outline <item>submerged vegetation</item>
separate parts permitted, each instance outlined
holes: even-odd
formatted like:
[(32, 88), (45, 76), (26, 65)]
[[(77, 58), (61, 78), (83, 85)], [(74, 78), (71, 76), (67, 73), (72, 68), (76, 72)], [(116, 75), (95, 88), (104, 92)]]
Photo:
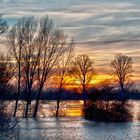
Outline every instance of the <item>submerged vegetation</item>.
[(90, 119), (96, 121), (114, 122), (124, 122), (131, 121), (133, 120), (133, 116), (131, 110), (132, 106), (131, 105), (126, 102), (128, 101), (107, 101), (97, 100), (99, 101), (94, 101), (94, 102), (89, 104), (84, 110), (85, 118)]
[(19, 127), (19, 118), (17, 118), (13, 117), (12, 112), (6, 111), (7, 110), (6, 103), (2, 102), (4, 103), (1, 102), (0, 109), (0, 139), (4, 139), (6, 137), (8, 139), (13, 139), (13, 140), (17, 138), (18, 137)]

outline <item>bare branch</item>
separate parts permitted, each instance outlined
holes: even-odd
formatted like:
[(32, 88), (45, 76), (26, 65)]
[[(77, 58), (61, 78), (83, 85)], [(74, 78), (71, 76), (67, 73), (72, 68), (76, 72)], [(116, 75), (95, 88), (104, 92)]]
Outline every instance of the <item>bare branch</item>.
[(133, 69), (132, 70), (133, 66), (132, 68), (133, 61), (132, 58), (122, 54), (117, 54), (119, 55), (116, 55), (115, 59), (111, 62), (112, 72), (112, 73), (116, 78), (116, 79), (119, 84), (122, 91), (123, 93), (124, 91), (125, 85), (128, 83), (132, 75)]

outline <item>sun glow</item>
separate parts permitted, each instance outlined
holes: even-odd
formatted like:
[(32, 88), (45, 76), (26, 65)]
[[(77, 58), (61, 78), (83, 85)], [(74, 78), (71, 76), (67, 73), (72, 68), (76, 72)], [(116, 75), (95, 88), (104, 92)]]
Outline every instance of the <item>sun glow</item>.
[(98, 75), (94, 75), (96, 76), (91, 80), (91, 84), (96, 85), (98, 85), (102, 83), (107, 80), (109, 80), (109, 82), (112, 78), (112, 76), (107, 74), (102, 74)]
[[(75, 89), (80, 87), (81, 85), (81, 83), (76, 77), (68, 75), (66, 76), (65, 77), (63, 83), (63, 87), (67, 89), (71, 89), (75, 88)], [(103, 82), (107, 80), (110, 81), (112, 77), (110, 75), (106, 74), (101, 74), (99, 75), (95, 75), (92, 80), (88, 83), (89, 87), (96, 86), (100, 86)], [(55, 76), (51, 79), (53, 79), (52, 85), (56, 87), (60, 85), (60, 76)]]

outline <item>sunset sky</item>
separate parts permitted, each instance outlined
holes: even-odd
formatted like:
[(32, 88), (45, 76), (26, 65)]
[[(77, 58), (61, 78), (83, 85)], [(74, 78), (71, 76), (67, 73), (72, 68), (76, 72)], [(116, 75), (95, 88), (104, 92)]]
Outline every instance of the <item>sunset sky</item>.
[(17, 19), (23, 16), (29, 16), (33, 15), (38, 17), (47, 14), (54, 20), (55, 24), (62, 28), (67, 33), (69, 37), (73, 37), (75, 41), (76, 45), (76, 54), (81, 53), (79, 54), (85, 53), (92, 57), (94, 61), (95, 68), (97, 73), (109, 73), (110, 69), (109, 65), (111, 60), (114, 58), (115, 54), (120, 53), (124, 53), (133, 58), (134, 62), (134, 78), (136, 81), (140, 81), (140, 0), (0, 0), (0, 13), (3, 13), (5, 18), (7, 19), (9, 26), (15, 23)]

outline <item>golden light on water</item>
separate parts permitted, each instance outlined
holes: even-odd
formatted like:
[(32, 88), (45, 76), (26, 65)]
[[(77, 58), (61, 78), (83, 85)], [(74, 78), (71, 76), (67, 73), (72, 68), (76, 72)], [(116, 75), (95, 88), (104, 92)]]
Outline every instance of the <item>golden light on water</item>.
[(70, 101), (70, 103), (68, 107), (64, 109), (65, 115), (65, 116), (74, 117), (82, 116), (83, 114), (83, 110), (82, 110), (84, 102), (85, 101), (79, 100), (81, 101)]
[(77, 117), (82, 116), (82, 110), (80, 109), (70, 109), (72, 110), (67, 110), (66, 112), (66, 116), (73, 117)]

